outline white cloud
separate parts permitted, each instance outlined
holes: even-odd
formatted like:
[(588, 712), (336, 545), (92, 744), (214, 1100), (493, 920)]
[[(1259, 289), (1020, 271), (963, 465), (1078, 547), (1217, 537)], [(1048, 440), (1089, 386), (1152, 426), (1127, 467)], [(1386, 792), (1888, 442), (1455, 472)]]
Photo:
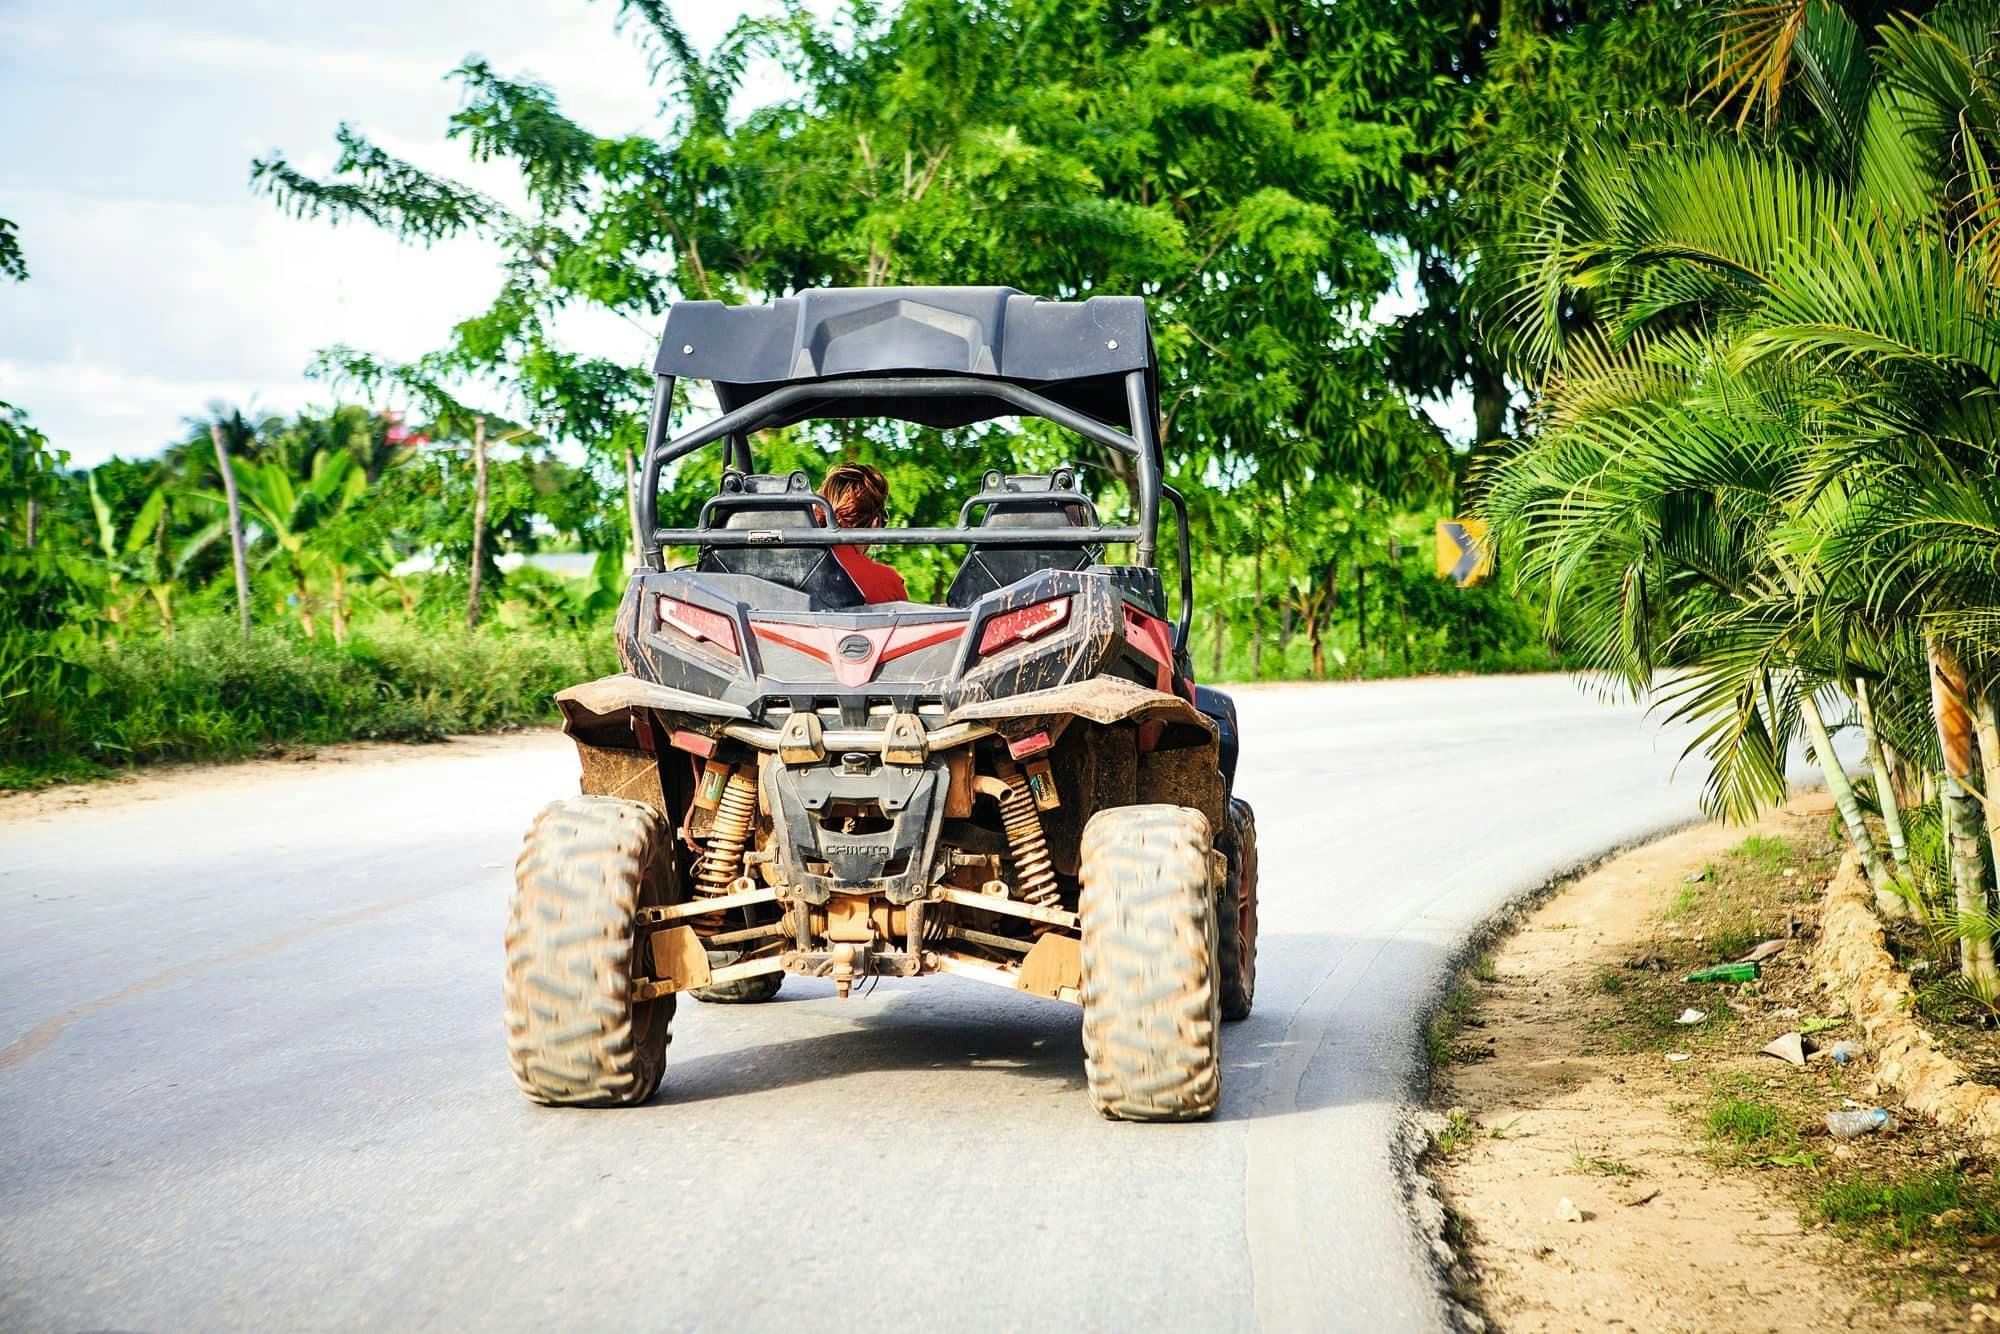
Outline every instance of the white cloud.
[(359, 92), (371, 85), (389, 89), (437, 79), (443, 71), (417, 58), (391, 50), (352, 49), (273, 40), (235, 32), (206, 30), (146, 20), (104, 20), (73, 12), (54, 16), (0, 19), (0, 41), (36, 47), (40, 56), (112, 71), (156, 71), (164, 64), (183, 73), (228, 74), (316, 81), (337, 80)]
[[(284, 411), (332, 396), (302, 373), (316, 349), (342, 342), (401, 359), (438, 347), (454, 323), (484, 308), (501, 281), (494, 251), (471, 240), (411, 249), (367, 225), (289, 219), (245, 188), (249, 160), (276, 147), (309, 173), (330, 168), (335, 123), (352, 120), (386, 150), (519, 205), (518, 180), (504, 164), (475, 164), (443, 134), (459, 93), (443, 76), (474, 51), (505, 75), (537, 78), (553, 86), (564, 110), (597, 133), (619, 134), (658, 125), (658, 103), (635, 32), (615, 32), (612, 0), (461, 0), (412, 6), (407, 0), (352, 0), (338, 10), (189, 0), (167, 12), (144, 0), (78, 0), (0, 17), (0, 143), (0, 212), (19, 223), (32, 279), (0, 292), (0, 400), (19, 404), (79, 464), (151, 451), (182, 434), (182, 419), (218, 398)], [(576, 311), (558, 324), (576, 351), (644, 365), (657, 334), (601, 311)], [(770, 0), (679, 0), (676, 14), (698, 46), (709, 49), (744, 10), (770, 10)], [(749, 81), (746, 104), (787, 94), (783, 73), (765, 69)]]
[(334, 227), (286, 218), (265, 206), (179, 204), (30, 192), (9, 204), (28, 241), (33, 280), (5, 296), (9, 318), (0, 335), (0, 398), (26, 406), (52, 440), (86, 464), (112, 452), (143, 453), (178, 434), (180, 421), (212, 399), (259, 398), (267, 408), (288, 407), (329, 392), (306, 381), (303, 371), (318, 348), (343, 341), (394, 357), (414, 357), (444, 341), (453, 322), (481, 308), (499, 286), (499, 270), (491, 248), (471, 240), (416, 251), (367, 226)]

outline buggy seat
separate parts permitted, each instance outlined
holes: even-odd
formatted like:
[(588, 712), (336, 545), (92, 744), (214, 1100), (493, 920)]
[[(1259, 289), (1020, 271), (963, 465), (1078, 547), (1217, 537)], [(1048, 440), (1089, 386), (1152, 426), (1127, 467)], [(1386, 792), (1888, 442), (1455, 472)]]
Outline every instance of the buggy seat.
[[(816, 610), (843, 610), (864, 606), (865, 598), (832, 549), (774, 544), (735, 548), (700, 547), (696, 568), (701, 573), (741, 575), (765, 580), (804, 593)], [(834, 521), (829, 503), (812, 490), (808, 476), (800, 470), (787, 475), (749, 474), (730, 469), (723, 474), (720, 492), (703, 504), (696, 528), (715, 529), (831, 527)]]
[[(959, 527), (971, 526), (973, 513), (984, 506), (980, 527), (1062, 528), (1092, 526), (1098, 521), (1094, 503), (1077, 489), (1074, 471), (1063, 468), (1052, 473), (1004, 475), (996, 471), (986, 473), (982, 491), (966, 502), (959, 515)], [(973, 544), (945, 596), (948, 606), (966, 608), (983, 596), (1043, 570), (1082, 570), (1100, 561), (1101, 549), (1087, 546), (1003, 547)]]

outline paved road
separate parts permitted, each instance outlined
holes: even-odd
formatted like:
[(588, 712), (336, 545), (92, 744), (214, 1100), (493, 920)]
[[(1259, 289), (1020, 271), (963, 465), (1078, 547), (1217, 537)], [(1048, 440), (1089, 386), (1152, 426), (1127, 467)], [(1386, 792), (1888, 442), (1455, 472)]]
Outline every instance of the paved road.
[(1087, 1105), (1074, 1011), (953, 979), (893, 984), (842, 1003), (827, 984), (791, 979), (769, 1007), (682, 1006), (663, 1094), (635, 1111), (549, 1111), (521, 1100), (504, 1069), (499, 1012), (500, 939), (515, 841), (540, 801), (574, 788), (568, 743), (550, 735), (459, 743), (401, 757), (225, 772), (48, 814), (0, 813), (0, 1328), (32, 1329), (545, 1328), (736, 1329), (1175, 1330), (1438, 1329), (1448, 1314), (1411, 1192), (1402, 1127), (1421, 1075), (1416, 1022), (1468, 931), (1510, 896), (1562, 868), (1695, 815), (1696, 776), (1669, 782), (1679, 745), (1558, 677), (1261, 689), (1242, 693), (1243, 790), (1261, 815), (1264, 938), (1257, 1014), (1228, 1031), (1223, 1115), (1193, 1127), (1106, 1124)]

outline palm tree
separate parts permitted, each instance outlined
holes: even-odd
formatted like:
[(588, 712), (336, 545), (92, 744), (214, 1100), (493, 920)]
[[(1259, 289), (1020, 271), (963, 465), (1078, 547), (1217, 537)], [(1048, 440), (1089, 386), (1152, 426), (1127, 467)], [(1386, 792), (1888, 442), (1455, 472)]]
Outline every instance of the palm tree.
[(254, 454), (261, 434), (268, 434), (279, 422), (275, 417), (253, 422), (242, 409), (218, 401), (210, 403), (206, 417), (186, 419), (191, 433), (184, 443), (170, 448), (162, 459), (162, 470), (177, 478), (181, 486), (193, 490), (219, 484), (224, 498), (241, 632), (248, 636), (251, 622), (246, 546), (236, 474), (237, 462)]
[(1699, 744), (1715, 761), (1711, 803), (1738, 815), (1783, 793), (1783, 754), (1801, 731), (1811, 740), (1856, 849), (1883, 895), (1893, 888), (1832, 745), (1824, 707), (1866, 681), (1871, 755), (1892, 727), (1900, 750), (1941, 766), (1967, 977), (2000, 993), (1980, 924), (1991, 925), (1990, 885), (1970, 793), (1978, 789), (1970, 711), (1994, 692), (2000, 652), (2000, 304), (2000, 188), (1986, 166), (2000, 149), (2000, 96), (1990, 74), (1998, 5), (1969, 3), (1880, 24), (1872, 42), (1841, 9), (1807, 0), (1783, 31), (1758, 26), (1773, 7), (1760, 7), (1725, 37), (1722, 83), (1792, 118), (1765, 133), (1735, 134), (1689, 118), (1619, 126), (1556, 152), (1510, 246), (1492, 262), (1491, 303), (1515, 329), (1522, 374), (1538, 391), (1535, 437), (1487, 473), (1485, 504), (1525, 578), (1545, 587), (1553, 631), (1589, 661), (1645, 691), (1659, 668), (1679, 671), (1662, 693), (1674, 713), (1702, 723)]

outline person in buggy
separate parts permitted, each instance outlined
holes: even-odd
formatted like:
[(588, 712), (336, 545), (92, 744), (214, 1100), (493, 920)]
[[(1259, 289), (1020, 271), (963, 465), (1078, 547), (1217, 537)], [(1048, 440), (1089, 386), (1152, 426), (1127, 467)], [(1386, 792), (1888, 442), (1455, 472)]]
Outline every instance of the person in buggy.
[[(871, 465), (844, 462), (834, 465), (825, 475), (819, 491), (831, 507), (836, 523), (843, 528), (879, 528), (884, 526), (888, 488), (883, 472)], [(901, 575), (891, 567), (868, 556), (866, 546), (837, 546), (831, 550), (869, 604), (907, 601), (906, 585)]]

